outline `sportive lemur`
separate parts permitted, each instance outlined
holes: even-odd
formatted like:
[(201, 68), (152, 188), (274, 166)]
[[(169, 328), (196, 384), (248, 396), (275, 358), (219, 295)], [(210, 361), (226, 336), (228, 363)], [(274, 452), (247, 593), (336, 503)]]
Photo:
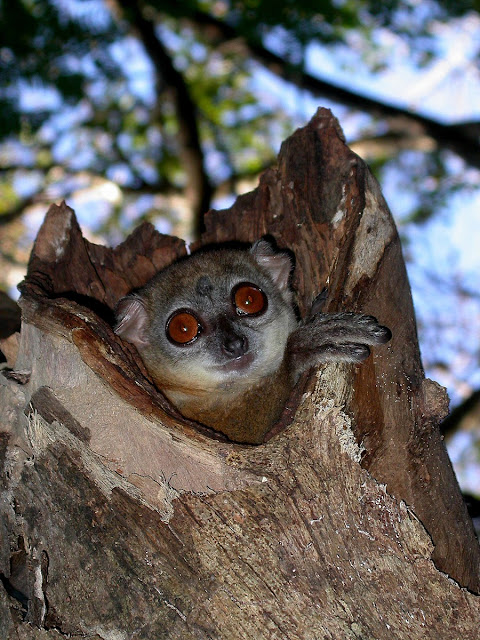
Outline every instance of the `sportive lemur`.
[(183, 415), (223, 433), (235, 442), (260, 443), (280, 416), (287, 400), (301, 373), (319, 363), (330, 361), (361, 362), (369, 356), (369, 345), (387, 343), (391, 337), (389, 329), (380, 325), (374, 317), (346, 312), (336, 313), (315, 313), (315, 307), (306, 321), (299, 322), (295, 315), (289, 282), (292, 263), (288, 253), (275, 251), (267, 241), (259, 240), (249, 250), (221, 249), (199, 252), (172, 264), (157, 274), (144, 287), (120, 300), (116, 310), (116, 333), (136, 346), (156, 385)]

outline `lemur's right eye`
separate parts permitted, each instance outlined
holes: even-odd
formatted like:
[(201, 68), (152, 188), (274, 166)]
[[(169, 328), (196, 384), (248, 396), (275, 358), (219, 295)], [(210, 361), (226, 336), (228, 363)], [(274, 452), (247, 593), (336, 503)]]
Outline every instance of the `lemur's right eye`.
[(166, 324), (166, 334), (170, 341), (178, 345), (186, 345), (195, 341), (201, 333), (201, 325), (195, 316), (190, 312), (186, 310), (179, 310), (171, 315)]

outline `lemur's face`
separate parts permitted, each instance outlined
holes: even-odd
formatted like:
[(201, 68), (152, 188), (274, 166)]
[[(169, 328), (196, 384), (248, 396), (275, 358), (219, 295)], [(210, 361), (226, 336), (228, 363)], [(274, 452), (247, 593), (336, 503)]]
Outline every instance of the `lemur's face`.
[[(238, 385), (239, 391), (276, 371), (282, 364), (289, 334), (297, 326), (287, 285), (291, 262), (285, 254), (275, 254), (275, 268), (271, 270), (268, 258), (261, 263), (255, 252), (257, 245), (250, 251), (218, 250), (195, 254), (172, 265), (155, 276), (139, 293), (120, 302), (120, 322), (115, 331), (136, 345), (147, 367), (159, 386), (167, 392), (172, 387), (182, 388), (183, 392), (224, 388), (232, 390)], [(285, 261), (279, 270), (278, 257)]]

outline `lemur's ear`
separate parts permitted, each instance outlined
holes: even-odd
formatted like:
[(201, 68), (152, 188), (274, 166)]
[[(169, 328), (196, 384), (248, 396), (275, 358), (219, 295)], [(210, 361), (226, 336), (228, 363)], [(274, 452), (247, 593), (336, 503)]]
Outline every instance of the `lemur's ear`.
[(146, 334), (146, 330), (148, 323), (148, 316), (143, 299), (137, 295), (133, 294), (120, 299), (116, 307), (115, 314), (117, 322), (114, 329), (115, 333), (125, 340), (132, 343), (136, 346), (145, 346), (149, 343)]
[(271, 245), (266, 240), (259, 240), (249, 249), (252, 255), (260, 266), (266, 270), (281, 292), (287, 291), (289, 284), (289, 279), (292, 268), (292, 261), (287, 253), (275, 251)]

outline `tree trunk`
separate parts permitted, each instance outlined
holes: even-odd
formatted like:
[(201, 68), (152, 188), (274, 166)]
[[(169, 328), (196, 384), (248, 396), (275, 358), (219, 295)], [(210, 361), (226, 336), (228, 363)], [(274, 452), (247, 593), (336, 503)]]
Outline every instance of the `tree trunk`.
[(116, 300), (186, 251), (183, 243), (143, 225), (123, 244), (112, 250), (84, 241), (72, 211), (65, 205), (51, 207), (35, 244), (21, 298), (23, 317), (20, 345), (14, 368), (2, 382), (2, 447), (3, 467), (0, 629), (6, 639), (71, 637), (117, 639), (353, 639), (478, 638), (480, 550), (437, 427), (448, 408), (444, 390), (424, 377), (417, 343), (414, 314), (398, 236), (377, 184), (362, 161), (345, 146), (341, 131), (331, 113), (321, 109), (309, 124), (283, 143), (276, 168), (265, 172), (256, 191), (239, 198), (230, 210), (209, 212), (200, 245), (231, 240), (250, 242), (267, 233), (296, 254), (294, 282), (299, 310), (304, 313), (317, 293), (328, 286), (326, 309), (369, 312), (392, 329), (393, 339), (360, 366), (327, 364), (301, 381), (267, 443), (257, 446), (234, 444), (181, 417), (153, 386), (134, 348), (114, 335), (110, 324)]

